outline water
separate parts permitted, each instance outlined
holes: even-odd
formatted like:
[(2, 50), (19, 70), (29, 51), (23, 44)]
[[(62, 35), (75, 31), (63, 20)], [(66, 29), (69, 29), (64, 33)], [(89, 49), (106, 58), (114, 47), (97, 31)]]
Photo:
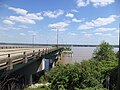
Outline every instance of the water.
[[(70, 54), (63, 54), (63, 63), (65, 64), (69, 63), (82, 62), (80, 61), (91, 59), (94, 51), (96, 48), (97, 47), (72, 47), (72, 52), (74, 53)], [(118, 48), (114, 48), (114, 51), (117, 52), (118, 50)]]

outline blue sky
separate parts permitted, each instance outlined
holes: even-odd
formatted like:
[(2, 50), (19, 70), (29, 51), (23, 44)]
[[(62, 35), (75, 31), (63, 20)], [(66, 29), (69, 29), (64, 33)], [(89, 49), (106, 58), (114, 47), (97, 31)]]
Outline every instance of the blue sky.
[(111, 44), (118, 44), (118, 34), (119, 14), (119, 0), (0, 0), (0, 42), (17, 43), (32, 43), (32, 41), (33, 35), (35, 40), (34, 43), (42, 44), (45, 43), (51, 43), (55, 44), (56, 42), (56, 31), (58, 28), (59, 32), (59, 43), (68, 44), (100, 44), (103, 40), (108, 42)]

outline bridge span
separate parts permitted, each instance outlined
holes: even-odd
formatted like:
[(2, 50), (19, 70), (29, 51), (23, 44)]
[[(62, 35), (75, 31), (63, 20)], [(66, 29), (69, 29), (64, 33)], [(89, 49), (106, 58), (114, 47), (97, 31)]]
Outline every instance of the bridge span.
[(62, 47), (30, 47), (20, 47), (18, 48), (1, 48), (0, 51), (0, 90), (20, 90), (24, 87), (31, 84), (37, 80), (36, 78), (40, 76), (45, 70), (49, 70), (51, 68), (55, 66), (58, 61), (59, 59), (60, 61), (61, 54), (64, 48)]
[[(1, 49), (4, 48), (23, 48), (36, 47), (44, 47), (42, 46), (47, 47), (56, 46), (58, 45), (56, 44), (32, 44), (18, 43), (0, 43), (0, 47)], [(57, 46), (65, 47), (95, 47), (99, 45), (89, 45), (75, 44), (60, 44)], [(110, 45), (116, 48), (119, 48), (119, 45)]]

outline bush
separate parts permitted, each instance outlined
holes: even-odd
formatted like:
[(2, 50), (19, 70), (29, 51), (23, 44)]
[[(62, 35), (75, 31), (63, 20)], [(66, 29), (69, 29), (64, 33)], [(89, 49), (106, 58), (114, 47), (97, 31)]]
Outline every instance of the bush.
[(107, 78), (105, 77), (110, 77), (110, 90), (112, 90), (116, 88), (116, 82), (111, 80), (115, 80), (118, 78), (115, 78), (117, 74), (113, 75), (116, 71), (116, 69), (115, 69), (117, 66), (118, 65), (116, 55), (113, 50), (112, 46), (111, 46), (107, 43), (106, 42), (102, 42), (93, 53), (94, 57), (91, 59), (87, 61), (84, 61), (80, 63), (71, 64), (67, 64), (65, 65), (59, 64), (55, 67), (50, 70), (50, 72), (47, 72), (44, 77), (43, 79), (51, 83), (50, 89), (51, 88), (53, 90), (105, 90), (107, 83), (106, 84)]

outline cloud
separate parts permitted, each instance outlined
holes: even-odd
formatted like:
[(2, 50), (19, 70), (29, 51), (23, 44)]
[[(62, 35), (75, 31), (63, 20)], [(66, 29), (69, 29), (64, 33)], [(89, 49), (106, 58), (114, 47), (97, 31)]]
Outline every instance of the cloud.
[(111, 36), (113, 35), (109, 33), (107, 34), (103, 34), (106, 36)]
[(29, 31), (27, 32), (31, 35), (35, 35), (33, 36), (37, 35), (37, 32), (35, 31)]
[(115, 0), (76, 0), (77, 6), (80, 7), (84, 7), (90, 4), (91, 4), (95, 7), (99, 7), (98, 6), (102, 7), (106, 6), (115, 2)]
[[(58, 29), (58, 31), (62, 32), (68, 30), (68, 28), (62, 28)], [(51, 31), (57, 31), (57, 29), (51, 29)]]
[(13, 21), (18, 22), (25, 24), (36, 24), (34, 20), (27, 18), (23, 16), (10, 16), (9, 19)]
[(81, 30), (90, 29), (95, 27), (104, 26), (110, 24), (117, 20), (118, 16), (116, 15), (110, 15), (109, 17), (105, 18), (98, 18), (95, 20), (90, 21), (92, 22), (84, 22), (86, 23), (81, 25), (77, 28)]
[(64, 16), (72, 18), (74, 17), (74, 14), (70, 13), (69, 13)]
[(19, 25), (19, 27), (25, 29), (30, 28), (24, 25)]
[(80, 12), (78, 10), (74, 9), (72, 9), (71, 12)]
[(91, 34), (85, 34), (84, 33), (85, 37), (91, 37), (93, 35)]
[(76, 36), (78, 34), (74, 33), (70, 32), (71, 33), (67, 33), (72, 36)]
[(25, 15), (29, 12), (28, 11), (20, 8), (8, 7), (8, 9), (14, 11), (18, 14)]
[(72, 22), (82, 22), (82, 20), (79, 20), (75, 18), (74, 19), (73, 17)]
[(9, 20), (3, 20), (3, 23), (6, 24), (11, 25), (15, 24), (15, 23)]
[(25, 33), (20, 33), (21, 36), (25, 36)]
[(34, 13), (29, 13), (31, 14), (27, 14), (25, 17), (29, 19), (36, 20), (42, 20), (43, 18), (40, 14), (36, 13), (38, 14)]
[(89, 4), (89, 0), (76, 0), (77, 6), (80, 7), (84, 7), (88, 5)]
[(0, 30), (20, 30), (22, 28), (16, 27), (0, 27)]
[(116, 28), (98, 28), (94, 31), (97, 32), (101, 32), (112, 31), (116, 30)]
[(55, 30), (59, 29), (59, 31), (64, 31), (68, 29), (64, 27), (70, 26), (69, 25), (69, 23), (63, 22), (59, 22), (57, 23), (50, 24), (47, 26), (53, 30), (53, 31), (57, 31)]
[(53, 11), (45, 11), (43, 12), (43, 16), (46, 16), (50, 18), (56, 18), (64, 14), (64, 11), (60, 9), (58, 10), (51, 12)]
[(102, 33), (95, 33), (95, 35), (102, 35)]
[(98, 6), (102, 7), (106, 6), (115, 2), (115, 0), (90, 0), (93, 4), (93, 6), (98, 7)]
[(20, 14), (20, 16), (8, 16), (10, 17), (6, 19), (9, 19), (10, 21), (19, 22), (23, 24), (36, 24), (36, 20), (40, 20), (39, 21), (44, 19), (41, 15), (41, 13), (28, 13), (28, 11), (24, 9), (11, 7), (8, 7), (8, 9), (9, 9), (16, 12), (18, 14)]

